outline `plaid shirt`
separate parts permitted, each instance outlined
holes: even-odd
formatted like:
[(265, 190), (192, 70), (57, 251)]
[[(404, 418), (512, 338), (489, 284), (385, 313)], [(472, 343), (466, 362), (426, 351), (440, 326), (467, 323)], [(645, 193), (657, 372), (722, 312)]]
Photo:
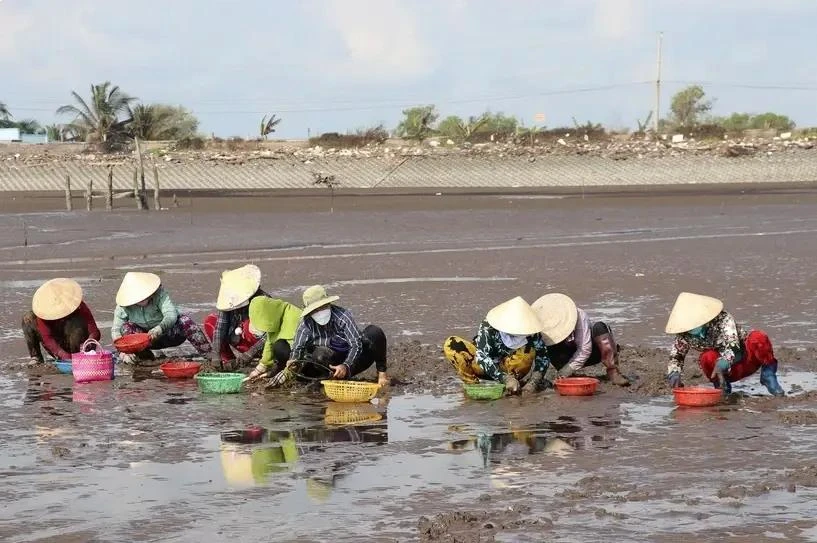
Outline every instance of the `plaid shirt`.
[(331, 305), (331, 316), (329, 322), (324, 326), (319, 325), (309, 316), (303, 316), (298, 326), (292, 347), (291, 360), (303, 360), (307, 352), (319, 346), (329, 348), (331, 339), (340, 340), (348, 345), (349, 350), (344, 363), (350, 371), (351, 375), (355, 363), (359, 360), (363, 350), (363, 337), (350, 311), (335, 305)]
[(685, 358), (691, 348), (701, 351), (708, 350), (715, 350), (719, 352), (720, 357), (728, 362), (730, 368), (735, 362), (739, 362), (743, 356), (743, 344), (750, 331), (738, 325), (733, 316), (726, 311), (722, 311), (718, 316), (704, 326), (703, 336), (692, 335), (687, 332), (677, 335), (670, 354), (670, 360), (667, 370), (667, 374), (675, 372), (682, 373)]
[[(234, 330), (241, 325), (244, 321), (249, 319), (249, 303), (245, 306), (231, 311), (218, 311), (217, 321), (215, 327), (213, 335), (212, 344), (214, 351), (219, 352), (225, 343), (232, 344), (231, 339), (235, 336)], [(251, 358), (255, 358), (259, 356), (261, 351), (264, 347), (266, 334), (262, 334), (251, 348), (245, 353)], [(250, 301), (257, 296), (268, 296), (264, 291), (259, 289), (250, 299)]]

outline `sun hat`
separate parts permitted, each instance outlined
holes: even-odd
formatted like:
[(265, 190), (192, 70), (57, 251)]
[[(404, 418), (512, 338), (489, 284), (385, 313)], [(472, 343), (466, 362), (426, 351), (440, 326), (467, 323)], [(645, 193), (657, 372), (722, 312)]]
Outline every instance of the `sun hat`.
[(319, 285), (315, 285), (306, 289), (303, 294), (303, 303), (304, 307), (302, 315), (306, 316), (322, 306), (332, 303), (340, 299), (339, 296), (328, 296), (324, 287)]
[(681, 292), (678, 296), (670, 314), (665, 330), (669, 334), (677, 334), (686, 332), (710, 322), (723, 310), (723, 301), (712, 297), (686, 292)]
[(66, 278), (56, 278), (47, 281), (37, 289), (32, 299), (32, 310), (37, 317), (43, 320), (57, 320), (66, 317), (79, 308), (83, 298), (82, 288), (76, 281)]
[(161, 280), (158, 275), (152, 273), (136, 272), (127, 272), (121, 284), (116, 296), (116, 304), (122, 307), (126, 307), (134, 305), (148, 298), (156, 292), (161, 285)]
[(521, 297), (518, 296), (493, 308), (487, 313), (486, 318), (489, 325), (498, 330), (507, 334), (518, 335), (531, 335), (541, 332), (541, 324), (539, 320), (530, 305)]
[(216, 308), (220, 311), (230, 311), (236, 309), (243, 304), (247, 302), (254, 293), (259, 290), (261, 279), (261, 271), (257, 266), (250, 264), (232, 270), (224, 271), (221, 276), (221, 283), (216, 304)]
[(542, 336), (547, 346), (554, 345), (563, 341), (574, 332), (578, 317), (577, 307), (574, 301), (568, 296), (562, 293), (549, 293), (536, 300), (531, 306), (542, 325)]

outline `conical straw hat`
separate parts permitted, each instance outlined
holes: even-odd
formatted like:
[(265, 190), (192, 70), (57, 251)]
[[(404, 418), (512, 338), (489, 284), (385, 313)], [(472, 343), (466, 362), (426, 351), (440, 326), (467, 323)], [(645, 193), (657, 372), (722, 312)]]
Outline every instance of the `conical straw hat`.
[(541, 332), (541, 324), (539, 320), (531, 307), (522, 297), (516, 297), (491, 309), (485, 317), (489, 325), (498, 330), (507, 334), (520, 335), (531, 335)]
[(161, 280), (158, 275), (152, 273), (136, 272), (128, 272), (124, 277), (116, 296), (116, 302), (118, 306), (125, 307), (131, 306), (148, 298), (158, 290), (161, 284)]
[(81, 304), (83, 297), (81, 286), (75, 280), (64, 278), (57, 278), (47, 281), (37, 289), (32, 300), (32, 310), (37, 317), (43, 320), (56, 320), (64, 318), (74, 312)]
[(542, 335), (547, 346), (555, 345), (566, 339), (575, 329), (578, 317), (577, 307), (574, 301), (567, 295), (560, 293), (549, 293), (539, 298), (531, 305), (542, 325)]
[(712, 297), (686, 292), (681, 292), (677, 299), (669, 317), (666, 327), (665, 332), (669, 334), (676, 334), (686, 332), (703, 325), (715, 318), (723, 309), (723, 301)]
[(221, 278), (221, 284), (216, 304), (216, 308), (220, 311), (230, 311), (235, 309), (248, 301), (253, 294), (259, 290), (261, 278), (260, 270), (256, 265), (249, 264), (239, 268), (223, 272)]

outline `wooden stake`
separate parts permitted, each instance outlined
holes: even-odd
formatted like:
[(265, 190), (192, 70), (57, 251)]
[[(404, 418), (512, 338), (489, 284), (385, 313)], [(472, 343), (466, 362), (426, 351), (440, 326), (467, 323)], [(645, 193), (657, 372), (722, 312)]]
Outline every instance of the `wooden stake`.
[(90, 179), (86, 192), (85, 196), (86, 202), (86, 211), (92, 211), (93, 201), (92, 202), (93, 196), (93, 181), (94, 180)]
[(65, 203), (67, 211), (73, 211), (72, 200), (70, 180), (70, 175), (66, 173), (65, 178)]
[(134, 168), (133, 175), (133, 189), (134, 199), (136, 200), (137, 210), (143, 210), (145, 209), (143, 200), (141, 198), (139, 193), (138, 178), (138, 168)]
[(140, 146), (138, 138), (135, 138), (135, 142), (137, 155), (138, 159), (138, 165), (140, 172), (141, 185), (140, 186), (140, 197), (141, 205), (140, 209), (147, 209), (145, 174), (142, 155)]
[(113, 207), (113, 165), (109, 165), (107, 183), (106, 206), (106, 210), (112, 211)]
[(153, 165), (154, 187), (154, 209), (157, 211), (161, 211), (160, 192), (159, 174), (157, 166), (154, 161)]

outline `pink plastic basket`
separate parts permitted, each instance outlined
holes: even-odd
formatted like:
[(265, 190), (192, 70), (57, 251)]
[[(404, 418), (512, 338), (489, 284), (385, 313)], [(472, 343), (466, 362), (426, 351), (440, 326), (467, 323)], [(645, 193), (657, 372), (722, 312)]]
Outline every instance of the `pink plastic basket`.
[[(114, 365), (112, 353), (103, 349), (99, 342), (93, 339), (88, 339), (83, 344), (79, 353), (72, 354), (72, 362), (73, 376), (76, 383), (83, 383), (95, 381), (106, 381), (114, 379)], [(96, 354), (86, 353), (86, 348), (90, 345), (95, 345)]]

